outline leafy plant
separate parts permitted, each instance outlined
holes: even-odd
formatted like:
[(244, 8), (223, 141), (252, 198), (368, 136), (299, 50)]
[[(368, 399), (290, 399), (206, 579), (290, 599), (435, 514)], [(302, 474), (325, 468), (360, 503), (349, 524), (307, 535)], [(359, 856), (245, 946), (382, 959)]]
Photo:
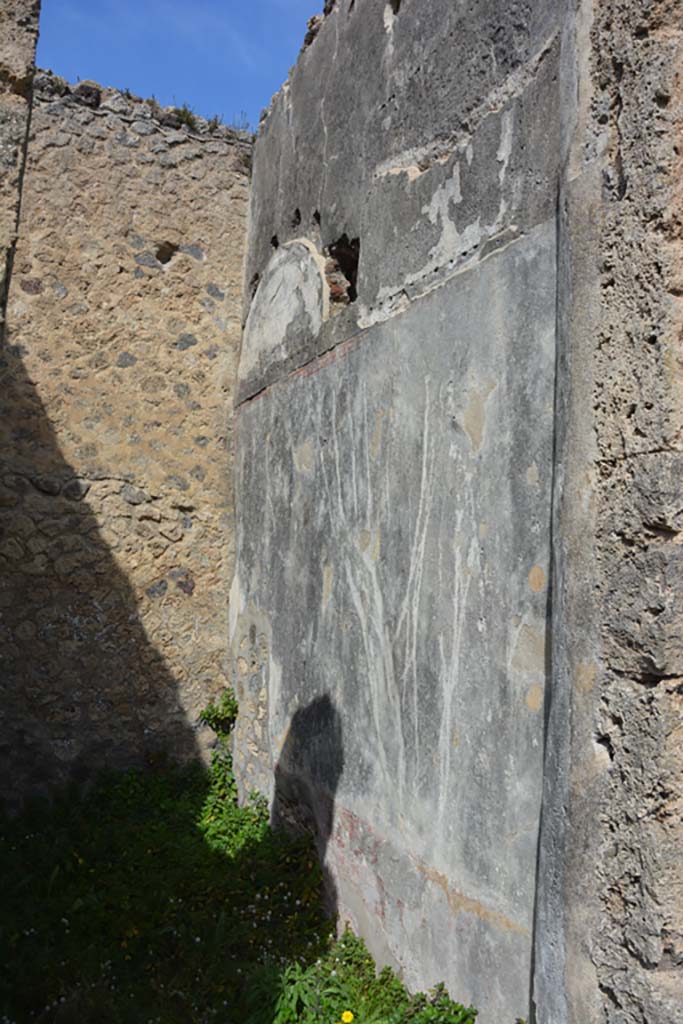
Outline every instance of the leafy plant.
[(411, 997), (390, 969), (378, 973), (365, 945), (348, 930), (336, 941), (322, 907), (322, 874), (311, 838), (271, 830), (266, 802), (259, 797), (239, 807), (229, 742), (237, 711), (235, 696), (229, 689), (202, 716), (219, 738), (208, 772), (199, 765), (108, 775), (84, 796), (71, 791), (32, 805), (18, 818), (0, 820), (0, 869), (4, 894), (0, 906), (0, 1021), (63, 1024), (76, 1019), (84, 1024), (210, 1024), (214, 1021), (238, 1020), (250, 1024), (473, 1024), (476, 1013), (451, 1001), (443, 988)]
[[(388, 967), (377, 975), (374, 963), (364, 943), (347, 928), (342, 936), (316, 964), (305, 969), (291, 970), (282, 977), (285, 989), (275, 1009), (282, 1014), (273, 1018), (273, 1024), (317, 1024), (321, 1020), (342, 1021), (346, 1019), (362, 1024), (474, 1024), (476, 1011), (453, 1002), (441, 985), (430, 992), (410, 996), (400, 981)], [(291, 1016), (293, 1006), (298, 1015)]]
[(218, 701), (210, 704), (200, 713), (199, 718), (201, 722), (207, 725), (220, 737), (227, 737), (233, 729), (239, 709), (239, 705), (232, 688), (228, 687), (221, 695)]

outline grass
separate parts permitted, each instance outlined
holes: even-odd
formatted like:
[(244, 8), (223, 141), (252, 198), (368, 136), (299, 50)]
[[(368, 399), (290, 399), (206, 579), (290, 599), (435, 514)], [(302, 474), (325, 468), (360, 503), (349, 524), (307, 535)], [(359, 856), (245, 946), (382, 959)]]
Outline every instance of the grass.
[(197, 122), (196, 115), (193, 110), (189, 107), (187, 103), (183, 103), (182, 107), (174, 107), (173, 111), (178, 118), (181, 124), (185, 125), (193, 131), (197, 131)]
[[(178, 118), (180, 122), (188, 127), (193, 131), (198, 131), (198, 125), (197, 116), (194, 111), (187, 103), (183, 103), (181, 107), (175, 106), (172, 110)], [(240, 117), (233, 120), (227, 127), (237, 131), (242, 131), (251, 132), (251, 128), (245, 113), (241, 112)], [(221, 115), (215, 113), (207, 122), (208, 131), (211, 133), (217, 132), (218, 128), (225, 124)]]
[[(260, 800), (239, 808), (225, 732), (208, 772), (197, 766), (131, 773), (105, 778), (85, 796), (67, 792), (51, 803), (36, 803), (17, 818), (3, 820), (0, 832), (0, 867), (4, 895), (0, 908), (0, 1024), (91, 1024), (234, 1024), (334, 1024), (352, 1019), (358, 1024), (473, 1024), (475, 1012), (452, 1003), (443, 990), (411, 998), (391, 971), (377, 972), (362, 942), (348, 931), (336, 940), (321, 905), (321, 871), (310, 840), (270, 830), (266, 805)], [(216, 713), (212, 724), (223, 729), (226, 720)]]

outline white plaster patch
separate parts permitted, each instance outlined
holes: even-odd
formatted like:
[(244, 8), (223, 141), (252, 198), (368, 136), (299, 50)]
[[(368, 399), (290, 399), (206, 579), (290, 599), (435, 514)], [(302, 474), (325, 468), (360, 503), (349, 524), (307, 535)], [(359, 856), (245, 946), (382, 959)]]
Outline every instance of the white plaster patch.
[(435, 144), (429, 146), (415, 147), (405, 150), (383, 161), (376, 166), (372, 176), (377, 179), (404, 173), (411, 182), (435, 166), (448, 163), (452, 156), (452, 150), (449, 148), (445, 150)]
[(240, 582), (239, 573), (236, 571), (233, 578), (229, 596), (228, 621), (229, 639), (231, 644), (235, 641), (237, 634), (237, 630), (238, 620), (246, 608), (246, 597)]
[(327, 293), (324, 283), (324, 266), (322, 258), (307, 239), (299, 239), (278, 247), (267, 266), (251, 306), (244, 332), (238, 375), (239, 381), (245, 381), (258, 370), (262, 370), (286, 357), (288, 337), (294, 336), (300, 341), (301, 335), (316, 336), (329, 312)]
[(512, 110), (507, 110), (502, 114), (501, 125), (501, 137), (497, 155), (497, 159), (501, 166), (499, 170), (499, 184), (503, 186), (512, 150), (513, 136), (513, 121)]
[(315, 460), (315, 452), (312, 440), (308, 439), (297, 447), (294, 452), (294, 461), (295, 467), (298, 472), (307, 474), (313, 471)]

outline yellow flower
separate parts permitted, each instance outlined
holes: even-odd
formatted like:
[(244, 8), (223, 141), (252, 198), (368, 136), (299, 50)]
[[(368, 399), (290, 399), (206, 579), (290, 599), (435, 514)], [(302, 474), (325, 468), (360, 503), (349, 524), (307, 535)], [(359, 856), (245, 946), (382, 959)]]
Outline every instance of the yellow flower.
[(350, 1024), (354, 1019), (354, 1014), (350, 1011), (347, 1010), (342, 1013), (341, 1019), (344, 1024)]

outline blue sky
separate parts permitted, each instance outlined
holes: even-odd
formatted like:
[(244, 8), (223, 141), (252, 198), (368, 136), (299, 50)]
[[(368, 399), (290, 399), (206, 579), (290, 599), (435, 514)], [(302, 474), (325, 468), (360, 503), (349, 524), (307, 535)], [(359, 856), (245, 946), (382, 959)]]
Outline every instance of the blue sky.
[(229, 124), (239, 120), (243, 111), (254, 128), (260, 112), (285, 79), (301, 47), (308, 18), (322, 9), (322, 0), (136, 0), (43, 0), (37, 62), (40, 67), (47, 68), (70, 80), (93, 79), (100, 83), (126, 89), (145, 97), (154, 95), (162, 105), (188, 103), (197, 113), (209, 117), (217, 113)]

